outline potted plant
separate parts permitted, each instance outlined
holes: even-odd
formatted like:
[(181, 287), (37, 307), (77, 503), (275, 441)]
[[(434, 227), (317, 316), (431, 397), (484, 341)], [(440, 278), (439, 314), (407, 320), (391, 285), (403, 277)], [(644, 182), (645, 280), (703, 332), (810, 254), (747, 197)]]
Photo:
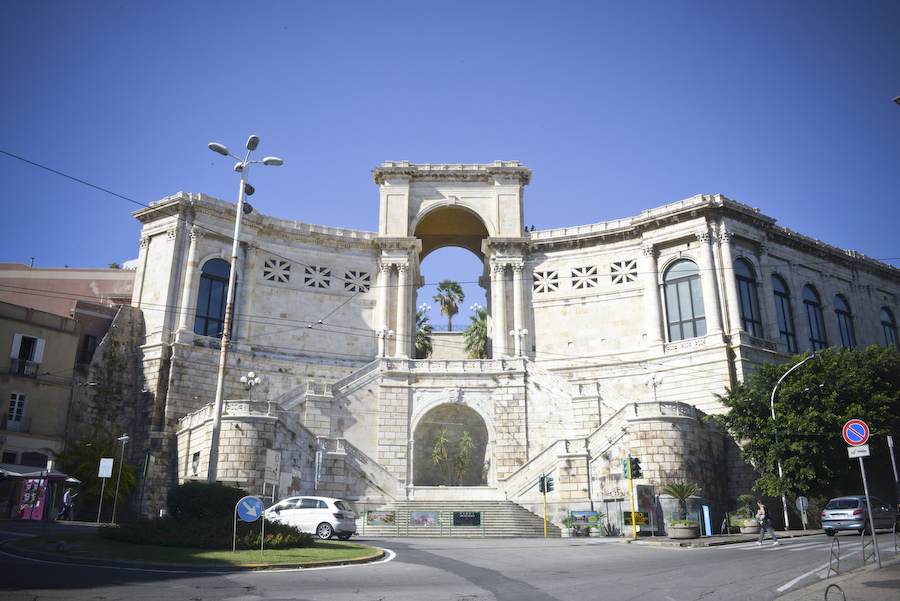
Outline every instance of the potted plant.
[(741, 534), (757, 534), (760, 532), (761, 526), (758, 520), (752, 517), (740, 521), (740, 530)]
[(695, 483), (689, 482), (681, 482), (679, 483), (671, 483), (664, 488), (660, 493), (676, 498), (679, 502), (679, 519), (671, 522), (669, 526), (669, 537), (679, 539), (695, 538), (699, 536), (699, 522), (687, 519), (687, 499), (692, 496), (700, 492), (701, 489)]

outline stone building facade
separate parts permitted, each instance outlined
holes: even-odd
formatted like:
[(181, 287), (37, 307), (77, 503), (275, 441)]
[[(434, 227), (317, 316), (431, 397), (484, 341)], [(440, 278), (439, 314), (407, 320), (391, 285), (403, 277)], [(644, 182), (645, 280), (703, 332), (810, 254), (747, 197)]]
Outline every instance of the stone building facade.
[[(737, 495), (747, 492), (752, 473), (740, 462), (734, 441), (705, 423), (702, 416), (723, 411), (716, 397), (763, 362), (784, 362), (794, 354), (837, 344), (865, 346), (895, 342), (900, 270), (782, 228), (758, 210), (720, 196), (696, 196), (620, 220), (546, 231), (525, 231), (523, 196), (532, 171), (515, 161), (470, 165), (427, 165), (405, 162), (386, 162), (371, 173), (380, 193), (379, 231), (367, 232), (302, 223), (251, 213), (243, 221), (217, 478), (273, 498), (299, 492), (342, 496), (372, 507), (392, 500), (448, 497), (509, 499), (526, 505), (538, 503), (537, 476), (556, 474), (558, 485), (548, 500), (561, 511), (628, 494), (620, 463), (627, 454), (641, 458), (644, 476), (638, 483), (659, 486), (688, 479), (702, 486), (704, 501), (719, 509), (732, 509)], [(136, 355), (134, 437), (158, 456), (158, 469), (145, 490), (156, 490), (156, 504), (142, 499), (144, 511), (160, 509), (161, 491), (181, 481), (206, 478), (217, 368), (236, 206), (198, 194), (179, 193), (133, 214), (143, 225), (132, 303), (142, 320)], [(488, 293), (489, 359), (414, 359), (415, 311), (422, 259), (445, 245), (466, 248), (484, 263), (479, 283)], [(442, 474), (430, 456), (441, 429), (453, 445), (466, 431), (473, 440), (472, 460), (462, 474)], [(262, 375), (262, 383), (247, 392), (238, 377), (251, 371)]]

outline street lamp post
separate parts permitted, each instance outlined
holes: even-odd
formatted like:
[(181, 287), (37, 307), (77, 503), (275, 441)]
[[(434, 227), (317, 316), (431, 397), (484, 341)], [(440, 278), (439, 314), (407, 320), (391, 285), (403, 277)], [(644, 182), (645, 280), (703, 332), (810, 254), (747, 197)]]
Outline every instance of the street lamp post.
[(645, 381), (645, 386), (653, 388), (654, 398), (654, 402), (658, 405), (657, 393), (657, 389), (663, 382), (663, 378), (658, 376), (656, 373), (653, 373), (649, 379)]
[(528, 335), (528, 330), (524, 328), (515, 328), (509, 332), (510, 336), (514, 339), (515, 343), (515, 353), (518, 358), (522, 355), (523, 338)]
[(391, 338), (395, 335), (393, 330), (389, 330), (387, 325), (383, 325), (378, 331), (377, 329), (377, 334), (379, 341), (380, 353), (379, 353), (381, 357), (385, 357), (386, 353), (387, 339)]
[(249, 213), (253, 209), (244, 200), (245, 193), (250, 196), (254, 190), (247, 182), (250, 163), (259, 163), (274, 166), (282, 165), (284, 161), (275, 157), (267, 157), (260, 161), (249, 161), (250, 153), (258, 147), (259, 136), (251, 135), (246, 146), (248, 151), (245, 159), (241, 161), (239, 157), (230, 154), (226, 147), (217, 143), (210, 143), (208, 148), (224, 156), (230, 156), (240, 162), (233, 168), (241, 174), (238, 203), (236, 207), (235, 229), (233, 239), (232, 257), (227, 291), (226, 304), (215, 400), (213, 425), (211, 435), (207, 483), (215, 483), (217, 476), (217, 467), (224, 389), (224, 380), (227, 368), (227, 361), (233, 312), (234, 293), (242, 218), (245, 211)]
[(252, 391), (253, 387), (261, 383), (261, 378), (251, 371), (245, 376), (241, 376), (240, 382), (245, 385), (248, 391), (248, 401), (252, 401)]
[(112, 516), (112, 523), (115, 524), (117, 505), (122, 469), (124, 458), (125, 446), (130, 439), (127, 433), (125, 433), (116, 440), (122, 442), (122, 448), (118, 473), (117, 483)]
[[(815, 351), (813, 353), (786, 371), (777, 382), (773, 389), (770, 400), (771, 415), (775, 429), (775, 441), (777, 446), (778, 440), (777, 426), (774, 406), (775, 398), (778, 387), (788, 375), (809, 360), (816, 357)], [(784, 487), (782, 482), (781, 491), (781, 497), (783, 506), (784, 520), (784, 530), (789, 531), (789, 522), (788, 507)], [(783, 473), (781, 461), (778, 458), (777, 464), (779, 479), (783, 479)]]

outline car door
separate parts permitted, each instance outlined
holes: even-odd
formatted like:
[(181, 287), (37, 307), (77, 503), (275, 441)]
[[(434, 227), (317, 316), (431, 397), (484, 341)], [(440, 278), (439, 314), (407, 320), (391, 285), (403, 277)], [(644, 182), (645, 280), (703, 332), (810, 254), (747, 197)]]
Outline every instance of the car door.
[(316, 514), (319, 501), (313, 498), (301, 498), (298, 504), (298, 527), (303, 531), (313, 533), (318, 522)]
[(874, 523), (876, 528), (888, 528), (892, 526), (891, 513), (889, 508), (883, 500), (873, 497), (869, 497), (872, 503), (872, 510)]
[(297, 515), (297, 511), (296, 507), (298, 500), (296, 499), (285, 499), (268, 510), (273, 513), (274, 517), (277, 521), (291, 525), (296, 525)]

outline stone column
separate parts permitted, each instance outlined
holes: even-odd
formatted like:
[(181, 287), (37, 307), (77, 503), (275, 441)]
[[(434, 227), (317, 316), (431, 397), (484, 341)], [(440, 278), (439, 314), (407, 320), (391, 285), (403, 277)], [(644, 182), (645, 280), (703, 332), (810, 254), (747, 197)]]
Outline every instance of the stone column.
[(803, 286), (803, 282), (798, 275), (795, 264), (789, 264), (790, 276), (791, 294), (790, 298), (794, 317), (794, 324), (796, 329), (797, 345), (797, 352), (800, 353), (810, 349), (810, 333), (807, 315), (807, 309), (802, 297)]
[(411, 339), (409, 325), (409, 315), (410, 311), (409, 302), (410, 298), (409, 283), (409, 274), (410, 268), (408, 264), (398, 265), (397, 323), (395, 353), (394, 356), (400, 358), (408, 358)]
[(506, 311), (506, 293), (505, 280), (506, 264), (494, 263), (492, 267), (492, 275), (493, 301), (492, 306), (494, 330), (493, 333), (493, 358), (498, 358), (508, 356), (508, 329)]
[(768, 245), (764, 243), (758, 247), (758, 256), (760, 271), (758, 294), (761, 300), (762, 320), (765, 330), (764, 337), (779, 344), (784, 344), (781, 340), (780, 330), (772, 280), (772, 272), (769, 260)]
[(722, 323), (716, 284), (716, 275), (712, 253), (711, 238), (709, 230), (696, 233), (697, 239), (701, 242), (699, 265), (704, 303), (704, 307), (707, 324), (707, 334), (722, 334)]
[(726, 306), (727, 308), (726, 313), (728, 320), (728, 327), (730, 335), (737, 335), (740, 330), (742, 330), (739, 299), (734, 269), (734, 262), (731, 245), (731, 239), (733, 232), (728, 231), (723, 228), (720, 233), (720, 239), (719, 241), (722, 252), (723, 272)]
[(204, 236), (204, 232), (197, 226), (193, 226), (190, 231), (191, 238), (181, 303), (181, 312), (177, 337), (179, 342), (187, 342), (193, 339), (193, 323), (196, 310), (196, 291), (199, 272), (199, 246)]
[[(377, 303), (376, 322), (374, 326), (376, 330), (386, 329), (390, 329), (389, 316), (389, 311), (392, 265), (383, 263), (378, 266), (378, 271), (376, 284), (377, 288)], [(387, 347), (388, 341), (385, 336), (380, 336), (377, 351), (380, 356), (387, 356)]]
[(258, 252), (258, 247), (252, 244), (244, 243), (244, 249), (243, 284), (240, 289), (240, 301), (236, 307), (237, 311), (235, 316), (238, 320), (238, 341), (245, 340), (251, 336), (250, 328), (253, 320), (254, 310), (256, 271), (256, 264)]
[(660, 286), (658, 275), (658, 267), (656, 257), (656, 250), (653, 244), (644, 244), (642, 248), (642, 255), (639, 273), (644, 279), (644, 299), (645, 319), (648, 342), (651, 347), (661, 347), (665, 339), (665, 334), (663, 330), (663, 314), (661, 305)]
[(521, 331), (524, 327), (524, 264), (516, 264), (512, 265), (513, 273), (514, 299), (514, 327), (517, 332), (517, 340), (518, 354), (528, 354), (525, 350), (525, 336), (521, 335)]

